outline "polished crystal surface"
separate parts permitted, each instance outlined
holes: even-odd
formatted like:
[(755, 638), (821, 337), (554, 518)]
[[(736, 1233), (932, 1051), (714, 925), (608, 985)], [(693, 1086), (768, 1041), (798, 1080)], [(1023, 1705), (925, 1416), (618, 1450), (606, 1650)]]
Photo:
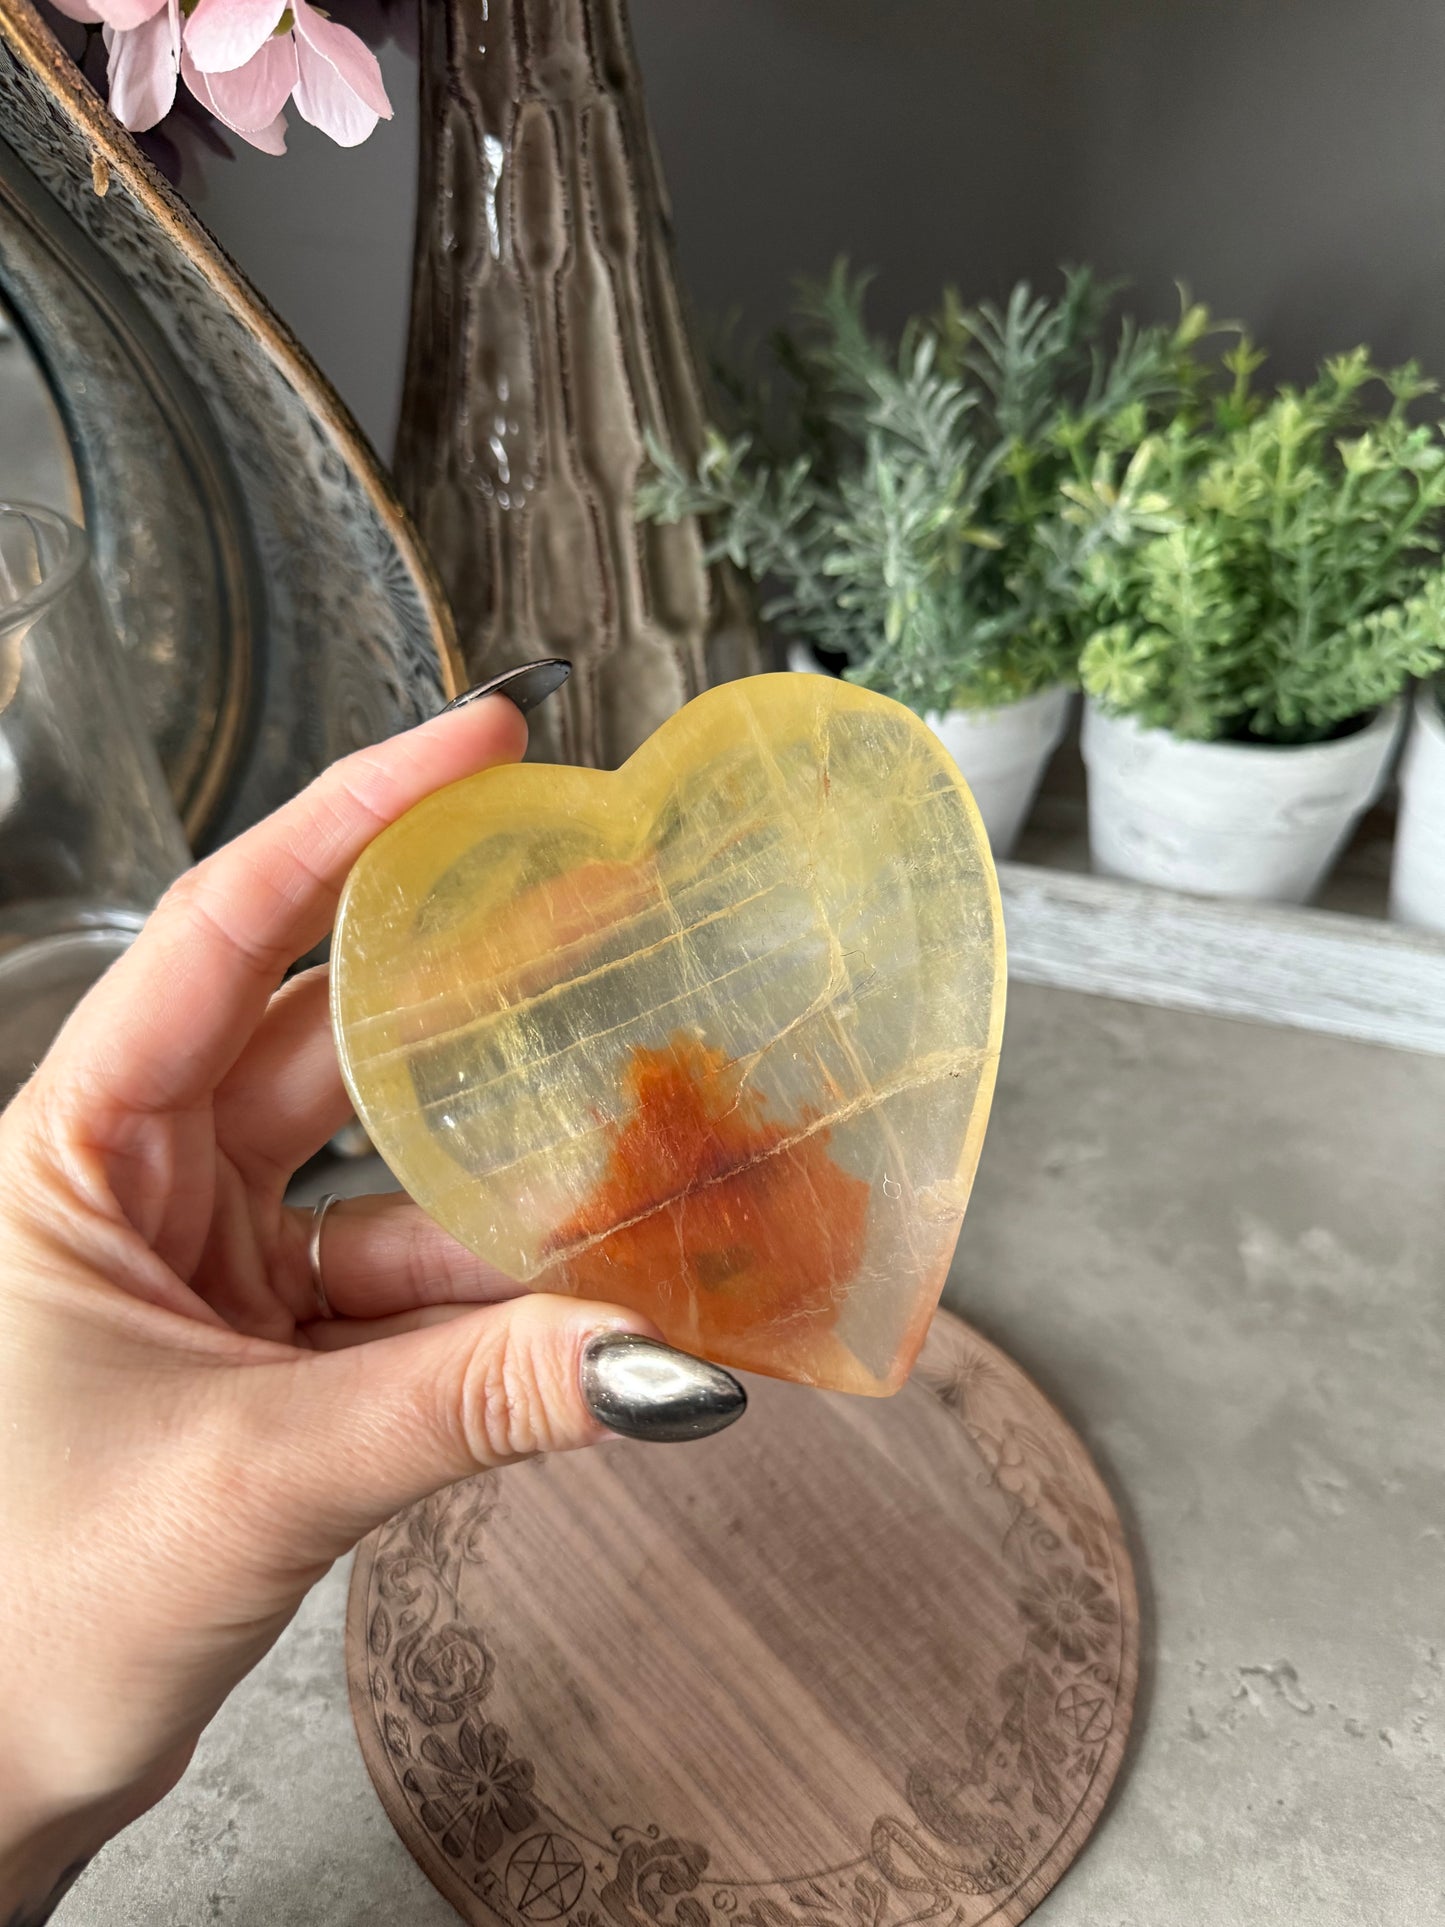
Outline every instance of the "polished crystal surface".
[(942, 1287), (977, 1162), (992, 1092), (1003, 1015), (1003, 937), (996, 882), (980, 820), (956, 766), (921, 721), (886, 698), (819, 675), (750, 677), (707, 692), (674, 716), (616, 773), (528, 764), (487, 771), (432, 796), (373, 842), (347, 883), (332, 950), (333, 1015), (344, 1073), (362, 1122), (404, 1186), (450, 1232), (520, 1282), (640, 1308), (675, 1345), (730, 1365), (848, 1391), (887, 1394), (906, 1378)]

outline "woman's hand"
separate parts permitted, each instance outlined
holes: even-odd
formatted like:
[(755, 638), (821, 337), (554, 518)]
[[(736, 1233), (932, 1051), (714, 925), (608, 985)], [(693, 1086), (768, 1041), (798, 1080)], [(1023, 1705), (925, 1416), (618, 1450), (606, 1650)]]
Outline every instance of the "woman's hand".
[(325, 1289), (332, 1317), (322, 1320), (307, 1257), (310, 1218), (282, 1202), (291, 1176), (350, 1116), (329, 1032), (325, 970), (282, 977), (329, 929), (345, 875), (369, 840), (430, 791), (524, 751), (526, 727), (514, 704), (494, 696), (335, 765), (294, 802), (189, 872), (166, 897), (133, 947), (79, 1006), (36, 1075), (0, 1118), (0, 1823), (0, 1923), (40, 1921), (76, 1863), (173, 1785), (224, 1695), (267, 1650), (326, 1566), (390, 1513), (454, 1479), (534, 1453), (582, 1446), (605, 1435), (581, 1391), (583, 1351), (599, 1332), (652, 1333), (645, 1319), (604, 1306), (524, 1294), (437, 1229), (401, 1195), (342, 1203), (325, 1220)]

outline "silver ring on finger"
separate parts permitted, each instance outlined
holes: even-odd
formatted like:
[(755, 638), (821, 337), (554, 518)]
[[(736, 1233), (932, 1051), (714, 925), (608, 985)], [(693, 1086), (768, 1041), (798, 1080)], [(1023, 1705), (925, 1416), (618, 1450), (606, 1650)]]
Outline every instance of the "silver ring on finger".
[(321, 1263), (321, 1247), (323, 1230), (326, 1216), (331, 1207), (339, 1201), (337, 1195), (328, 1193), (319, 1198), (313, 1208), (307, 1248), (310, 1278), (318, 1314), (323, 1319), (333, 1319), (335, 1315), (330, 1305), (323, 1281)]

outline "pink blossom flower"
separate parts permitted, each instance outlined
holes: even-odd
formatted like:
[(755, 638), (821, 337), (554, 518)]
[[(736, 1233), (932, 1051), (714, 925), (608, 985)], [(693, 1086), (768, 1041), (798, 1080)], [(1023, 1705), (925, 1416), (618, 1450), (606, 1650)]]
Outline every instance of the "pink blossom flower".
[[(343, 146), (359, 145), (392, 111), (376, 57), (353, 32), (331, 20), (307, 0), (294, 0), (288, 9), (284, 0), (201, 0), (185, 26), (185, 50), (194, 69), (207, 76), (218, 116), (245, 137), (263, 108), (292, 97), (301, 116)], [(276, 34), (288, 10), (293, 23), (290, 32)]]
[(54, 0), (60, 12), (87, 25), (102, 25), (108, 54), (109, 103), (118, 120), (135, 132), (154, 127), (174, 105), (180, 56), (181, 30), (179, 0)]
[(187, 22), (186, 47), (198, 68), (209, 73), (230, 72), (245, 65), (274, 34), (286, 11), (287, 0), (200, 0)]
[(120, 31), (129, 31), (144, 25), (167, 6), (169, 0), (52, 0), (57, 9), (72, 19), (91, 25), (102, 24)]
[(223, 74), (208, 74), (198, 69), (184, 45), (181, 54), (181, 73), (190, 91), (214, 117), (250, 144), (274, 155), (285, 153), (286, 120), (280, 110), (295, 84), (296, 72), (295, 56), (288, 37), (271, 41), (242, 68)]
[(247, 142), (273, 155), (285, 152), (285, 103), (292, 98), (300, 115), (344, 147), (359, 144), (392, 112), (377, 59), (358, 36), (303, 0), (201, 0), (182, 29), (180, 0), (53, 0), (61, 13), (89, 25), (103, 25), (109, 60), (109, 101), (118, 119), (135, 132), (153, 127), (173, 107), (178, 75), (209, 112)]
[(272, 153), (284, 153), (286, 122), (281, 112), (297, 81), (296, 49), (291, 34), (270, 37), (240, 66), (230, 71), (201, 71), (188, 44), (183, 47), (180, 67), (188, 88), (216, 118), (250, 143)]
[(179, 0), (165, 0), (145, 22), (125, 30), (107, 23), (103, 33), (108, 52), (108, 99), (112, 110), (124, 126), (139, 131), (154, 127), (174, 106), (181, 50), (181, 24)]

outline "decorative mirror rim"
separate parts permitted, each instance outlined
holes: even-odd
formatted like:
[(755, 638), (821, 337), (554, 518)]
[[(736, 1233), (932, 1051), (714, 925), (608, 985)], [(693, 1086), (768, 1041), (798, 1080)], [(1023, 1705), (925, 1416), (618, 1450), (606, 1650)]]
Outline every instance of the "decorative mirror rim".
[(44, 87), (58, 109), (78, 126), (90, 145), (93, 186), (101, 198), (118, 179), (250, 331), (310, 413), (326, 427), (391, 536), (424, 601), (431, 636), (448, 697), (460, 692), (464, 679), (452, 612), (435, 568), (382, 463), (338, 393), (289, 328), (259, 294), (190, 207), (155, 168), (110, 111), (29, 0), (0, 0), (0, 40)]

